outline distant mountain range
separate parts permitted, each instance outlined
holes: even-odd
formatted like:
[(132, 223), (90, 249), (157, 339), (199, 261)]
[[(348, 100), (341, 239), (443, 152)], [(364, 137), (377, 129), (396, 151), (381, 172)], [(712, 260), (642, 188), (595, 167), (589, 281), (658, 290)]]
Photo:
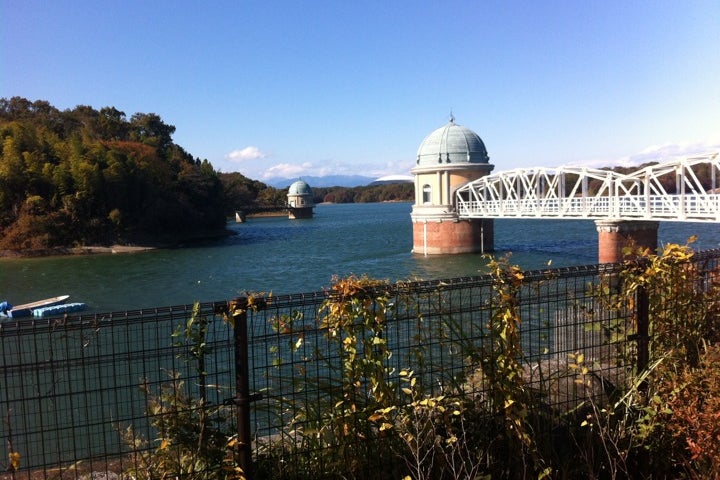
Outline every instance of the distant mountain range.
[(303, 176), (299, 178), (280, 178), (270, 180), (263, 182), (270, 186), (281, 189), (288, 188), (291, 184), (300, 179), (306, 182), (311, 188), (316, 187), (349, 187), (366, 186), (371, 184), (390, 183), (412, 182), (413, 177), (409, 176), (395, 175), (378, 178), (374, 178), (360, 175), (331, 175), (322, 177), (314, 176)]

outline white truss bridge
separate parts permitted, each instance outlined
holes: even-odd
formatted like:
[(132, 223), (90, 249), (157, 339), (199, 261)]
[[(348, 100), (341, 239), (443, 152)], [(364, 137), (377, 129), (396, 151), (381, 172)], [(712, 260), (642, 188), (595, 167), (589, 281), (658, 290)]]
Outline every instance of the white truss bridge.
[(720, 160), (718, 152), (701, 156), (681, 159), (645, 167), (628, 174), (621, 174), (608, 170), (579, 167), (535, 168), (519, 168), (482, 177), (461, 187), (455, 192), (456, 210), (460, 218), (537, 218), (634, 220), (712, 222), (720, 222)]

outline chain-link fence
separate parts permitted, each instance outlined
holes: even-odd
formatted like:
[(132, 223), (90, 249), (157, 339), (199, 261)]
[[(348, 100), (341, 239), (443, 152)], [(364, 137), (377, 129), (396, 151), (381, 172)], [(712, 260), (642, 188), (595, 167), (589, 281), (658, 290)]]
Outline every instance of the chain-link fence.
[[(329, 399), (342, 398), (348, 362), (363, 362), (373, 351), (360, 348), (351, 359), (328, 322), (328, 302), (336, 293), (329, 291), (114, 313), (43, 319), (4, 319), (0, 325), (0, 433), (7, 470), (0, 478), (91, 478), (99, 472), (134, 472), (134, 479), (161, 465), (151, 455), (171, 450), (171, 441), (208, 442), (214, 434), (216, 451), (231, 451), (248, 475), (263, 471), (261, 463), (269, 458), (287, 465), (315, 455), (314, 468), (323, 468), (320, 442), (308, 442), (327, 408)], [(526, 272), (513, 298), (520, 318), (523, 379), (557, 415), (572, 410), (591, 393), (600, 397), (647, 361), (649, 340), (647, 306), (643, 314), (643, 297), (626, 306), (611, 300), (619, 281), (620, 265), (593, 265), (581, 267)], [(464, 278), (400, 283), (381, 289), (385, 300), (364, 305), (383, 326), (368, 343), (362, 336), (373, 329), (358, 330), (352, 341), (371, 349), (384, 348), (380, 369), (388, 386), (402, 396), (403, 378), (410, 371), (427, 387), (424, 393), (462, 392), (480, 399), (489, 390), (488, 377), (478, 365), (493, 354), (498, 291), (491, 275)], [(693, 259), (697, 285), (708, 284), (717, 270), (720, 250), (698, 253)], [(567, 364), (580, 351), (598, 385), (578, 389), (577, 374)], [(356, 435), (351, 446), (377, 458), (376, 467), (390, 473), (394, 465), (389, 452), (362, 445), (363, 435)], [(357, 390), (374, 390), (371, 380), (363, 379)], [(188, 460), (175, 449), (177, 465)], [(204, 454), (198, 445), (186, 455)]]

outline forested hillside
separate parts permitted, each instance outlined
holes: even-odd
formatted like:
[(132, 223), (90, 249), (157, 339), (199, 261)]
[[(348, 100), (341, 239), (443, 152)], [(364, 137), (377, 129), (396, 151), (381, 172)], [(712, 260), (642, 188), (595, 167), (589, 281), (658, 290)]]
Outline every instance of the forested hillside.
[[(225, 220), (238, 209), (249, 213), (283, 209), (286, 203), (288, 189), (276, 189), (237, 173), (218, 173), (207, 160), (195, 158), (171, 140), (176, 127), (165, 123), (157, 114), (136, 113), (127, 118), (125, 113), (113, 107), (97, 109), (82, 105), (62, 112), (44, 100), (32, 101), (18, 97), (0, 99), (0, 250), (39, 252), (60, 247), (119, 244), (171, 244), (225, 233)], [(394, 184), (351, 188), (339, 187), (313, 189), (316, 202), (355, 203), (413, 199), (413, 184)]]
[(332, 203), (368, 203), (394, 201), (414, 201), (414, 183), (388, 183), (386, 184), (381, 184), (358, 187), (336, 187), (312, 188), (315, 203), (325, 202)]
[(223, 187), (211, 164), (192, 157), (171, 139), (176, 127), (167, 124), (156, 114), (135, 113), (128, 120), (125, 113), (110, 106), (99, 110), (87, 106), (79, 106), (71, 110), (60, 111), (45, 101), (31, 101), (15, 97), (0, 100), (0, 137), (2, 144), (0, 163), (0, 249), (21, 250), (39, 250), (62, 246), (141, 242), (146, 243), (169, 242), (221, 232), (225, 224)]

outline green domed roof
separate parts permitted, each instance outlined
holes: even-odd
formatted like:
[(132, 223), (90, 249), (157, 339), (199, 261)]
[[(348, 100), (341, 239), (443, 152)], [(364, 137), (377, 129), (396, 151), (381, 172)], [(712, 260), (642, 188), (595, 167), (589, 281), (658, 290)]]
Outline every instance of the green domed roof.
[(489, 158), (484, 144), (480, 137), (473, 131), (454, 122), (452, 116), (450, 122), (429, 134), (421, 144), (417, 153), (417, 166), (431, 166), (448, 163), (472, 163), (485, 164), (489, 163)]
[(309, 185), (305, 181), (299, 180), (291, 184), (289, 188), (288, 195), (312, 195), (312, 191)]

